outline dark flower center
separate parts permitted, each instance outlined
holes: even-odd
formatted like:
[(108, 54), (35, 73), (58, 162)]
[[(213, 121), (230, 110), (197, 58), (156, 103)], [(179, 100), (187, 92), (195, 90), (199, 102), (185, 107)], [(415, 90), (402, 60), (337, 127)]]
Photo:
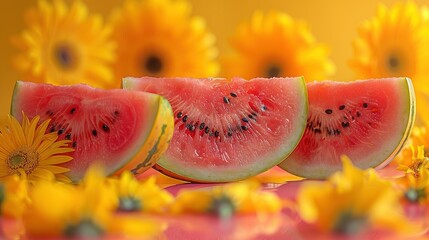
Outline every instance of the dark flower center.
[(365, 217), (363, 216), (358, 216), (348, 211), (344, 211), (346, 212), (341, 213), (337, 219), (336, 220), (333, 231), (340, 234), (351, 235), (361, 232), (367, 226), (367, 222)]
[(54, 51), (54, 56), (55, 62), (57, 62), (60, 68), (64, 70), (71, 70), (75, 68), (77, 64), (77, 56), (74, 50), (70, 45), (71, 44), (62, 43), (58, 44)]
[(222, 219), (227, 219), (233, 216), (235, 212), (235, 205), (231, 198), (225, 195), (222, 195), (213, 199), (209, 210), (212, 213)]
[(94, 222), (93, 220), (89, 219), (82, 219), (80, 222), (74, 225), (69, 225), (64, 231), (64, 235), (68, 237), (72, 237), (83, 238), (81, 237), (87, 238), (98, 237), (103, 235), (103, 229)]
[(149, 55), (149, 56), (145, 58), (143, 64), (144, 64), (143, 67), (145, 71), (151, 74), (159, 74), (163, 69), (163, 64), (162, 59), (155, 55)]
[(119, 200), (119, 204), (118, 209), (119, 211), (128, 212), (138, 211), (142, 208), (142, 204), (140, 200), (136, 198), (132, 197), (121, 197)]
[(406, 200), (412, 203), (416, 203), (421, 199), (427, 198), (426, 197), (426, 193), (424, 188), (418, 189), (414, 188), (410, 188), (405, 192), (404, 196), (405, 195)]
[[(5, 191), (5, 187), (1, 182), (0, 184), (0, 206), (2, 205), (5, 198), (6, 190)], [(2, 214), (1, 209), (0, 207), (0, 215)]]
[(26, 174), (30, 174), (36, 169), (39, 164), (39, 155), (36, 151), (27, 150), (21, 149), (23, 150), (17, 150), (10, 155), (9, 156), (7, 162), (9, 168), (13, 171), (17, 173), (19, 169), (23, 169), (26, 173)]
[(271, 65), (267, 68), (266, 73), (266, 77), (270, 78), (273, 77), (280, 77), (282, 73), (282, 68), (277, 65)]
[(401, 67), (401, 62), (399, 56), (396, 54), (392, 54), (388, 57), (387, 62), (387, 66), (390, 72), (391, 72), (395, 73), (399, 71)]

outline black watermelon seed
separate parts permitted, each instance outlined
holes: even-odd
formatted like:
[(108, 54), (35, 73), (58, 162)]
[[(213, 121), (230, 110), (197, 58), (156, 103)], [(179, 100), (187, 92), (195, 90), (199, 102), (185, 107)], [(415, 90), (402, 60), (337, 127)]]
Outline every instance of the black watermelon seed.
[(73, 149), (74, 148), (77, 146), (77, 142), (73, 142), (72, 145)]
[(363, 106), (365, 108), (369, 107), (368, 106), (368, 104), (367, 103), (363, 103), (362, 107)]
[(219, 137), (219, 132), (217, 131), (215, 131), (214, 135), (216, 136), (214, 137)]
[(342, 127), (344, 128), (349, 127), (350, 123), (349, 125), (349, 122), (342, 122)]
[(248, 127), (243, 125), (241, 127), (242, 130), (248, 130)]
[(210, 130), (209, 127), (206, 126), (205, 129), (205, 133), (209, 133)]
[(201, 130), (204, 129), (205, 125), (205, 124), (203, 121), (199, 126), (200, 131)]
[(177, 118), (181, 118), (183, 116), (182, 112), (178, 112), (180, 113), (177, 113)]
[(189, 129), (190, 131), (194, 131), (195, 129), (195, 125), (189, 124)]
[(266, 106), (264, 105), (262, 105), (261, 108), (262, 111), (267, 111), (268, 110)]
[(97, 136), (98, 132), (97, 134), (97, 130), (93, 129), (95, 130), (92, 130), (92, 134), (93, 136)]
[(102, 127), (103, 131), (107, 133), (111, 131), (110, 130), (109, 127), (105, 124), (103, 124)]
[(187, 121), (188, 117), (186, 114), (184, 117), (183, 115), (182, 121), (185, 122)]
[(242, 121), (247, 123), (248, 122), (250, 121), (246, 118), (244, 117), (243, 116)]
[(227, 134), (228, 137), (231, 137), (232, 136), (232, 132), (228, 131)]
[(325, 112), (327, 114), (331, 114), (334, 112), (330, 109), (326, 109)]
[(230, 103), (229, 98), (225, 96), (224, 95), (223, 100), (224, 102), (228, 104)]
[(249, 114), (248, 117), (251, 119), (255, 119), (253, 115)]
[(237, 98), (237, 94), (235, 92), (231, 92), (230, 95), (235, 98), (236, 96)]
[(322, 133), (321, 129), (317, 128), (315, 129), (314, 130), (315, 133), (320, 133), (318, 134)]
[(250, 113), (254, 116), (257, 116), (257, 113), (254, 112)]
[(71, 135), (69, 132), (65, 137), (66, 140), (70, 140), (71, 139)]
[(339, 105), (339, 110), (341, 110), (345, 109), (345, 105), (341, 105), (340, 107)]
[(115, 112), (114, 110), (114, 115), (117, 117), (119, 117), (120, 114), (118, 110), (116, 110)]
[(72, 108), (70, 111), (70, 114), (74, 114), (76, 110), (76, 108)]
[(61, 129), (58, 131), (58, 135), (61, 135), (64, 131), (65, 130)]
[(55, 132), (55, 127), (51, 127), (50, 129), (50, 133)]
[(335, 135), (340, 135), (341, 131), (339, 129), (335, 129), (334, 132)]
[(359, 117), (361, 116), (361, 114), (358, 110), (358, 112), (356, 112), (356, 116)]

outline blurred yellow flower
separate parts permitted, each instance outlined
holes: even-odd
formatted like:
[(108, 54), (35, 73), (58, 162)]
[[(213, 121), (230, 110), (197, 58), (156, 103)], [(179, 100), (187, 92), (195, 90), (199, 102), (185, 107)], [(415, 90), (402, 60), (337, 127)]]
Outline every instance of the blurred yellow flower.
[(403, 177), (397, 180), (397, 181), (403, 189), (404, 194), (403, 195), (406, 200), (411, 203), (429, 204), (429, 168), (425, 168), (421, 167), (422, 168), (418, 168), (417, 173), (408, 173)]
[(398, 194), (397, 193), (390, 182), (380, 179), (373, 169), (361, 170), (353, 166), (351, 162), (347, 157), (343, 157), (343, 172), (338, 172), (331, 176), (329, 180), (324, 182), (310, 182), (303, 185), (298, 194), (297, 199), (299, 212), (304, 221), (315, 224), (319, 228), (324, 231), (333, 232), (343, 234), (356, 234), (369, 229), (375, 229), (379, 228), (403, 232), (411, 231), (411, 226), (403, 216)]
[(174, 199), (170, 193), (158, 186), (155, 182), (155, 178), (151, 177), (144, 181), (137, 180), (134, 175), (127, 171), (122, 173), (119, 179), (112, 179), (112, 182), (117, 192), (118, 198), (118, 204), (117, 209), (121, 212), (133, 212), (140, 211), (156, 213), (162, 213), (167, 211), (169, 206), (173, 203)]
[[(409, 138), (400, 152), (394, 159), (395, 160), (391, 162), (401, 167), (399, 169), (405, 170), (400, 166), (410, 166), (415, 158), (415, 150), (413, 146), (429, 146), (429, 131), (428, 133), (429, 122), (425, 122), (427, 123), (422, 126), (414, 126), (411, 133)], [(429, 150), (423, 148), (424, 157), (429, 157)]]
[(233, 183), (196, 190), (185, 190), (180, 192), (177, 197), (172, 209), (174, 213), (210, 213), (218, 216), (221, 218), (229, 218), (235, 214), (245, 214), (254, 213), (259, 214), (278, 213), (282, 208), (282, 204), (280, 198), (272, 192), (265, 192), (261, 190), (260, 184), (256, 181), (249, 180), (247, 181)]
[(190, 16), (191, 7), (188, 2), (181, 0), (148, 0), (142, 1), (126, 0), (122, 9), (116, 11), (112, 16), (112, 20), (114, 28), (114, 39), (118, 45), (117, 54), (118, 58), (114, 66), (115, 76), (119, 79), (128, 76), (199, 77), (212, 77), (217, 75), (219, 66), (215, 59), (217, 55), (217, 50), (214, 45), (215, 39), (214, 35), (208, 32), (205, 23), (202, 18)]
[(400, 185), (403, 190), (405, 200), (412, 203), (429, 203), (429, 158), (425, 154), (424, 145), (419, 145), (416, 154), (414, 147), (410, 145), (410, 148), (413, 156), (409, 159), (403, 159), (399, 164), (398, 169), (405, 172), (405, 176), (398, 179), (396, 181)]
[(30, 200), (28, 196), (28, 182), (25, 176), (21, 177), (17, 175), (13, 175), (4, 180), (0, 185), (0, 194), (1, 212), (1, 216), (7, 218), (20, 219), (26, 208), (26, 207)]
[(317, 43), (307, 26), (302, 22), (294, 20), (288, 14), (273, 11), (264, 14), (263, 12), (255, 12), (250, 22), (240, 26), (232, 39), (232, 45), (235, 52), (233, 55), (225, 56), (223, 63), (224, 74), (229, 77), (240, 76), (248, 79), (256, 77), (300, 76), (304, 76), (307, 81), (326, 79), (336, 71), (333, 62), (328, 59), (328, 47), (322, 44)]
[(33, 236), (57, 236), (80, 237), (97, 237), (103, 235), (105, 232), (114, 209), (115, 197), (113, 189), (106, 183), (105, 178), (101, 170), (95, 166), (89, 169), (82, 182), (77, 186), (50, 181), (40, 181), (34, 184), (30, 192), (31, 203), (28, 208), (24, 216), (24, 223), (28, 235)]
[(410, 146), (412, 156), (408, 159), (402, 159), (401, 163), (400, 161), (399, 163), (398, 170), (404, 171), (404, 172), (408, 174), (409, 173), (413, 175), (418, 176), (420, 172), (420, 169), (425, 168), (429, 170), (429, 158), (425, 156), (424, 144), (417, 147), (417, 153), (415, 153), (415, 150), (413, 146)]
[(128, 236), (152, 236), (159, 233), (165, 228), (165, 224), (160, 224), (153, 221), (143, 219), (137, 220), (128, 216), (115, 216), (117, 199), (115, 188), (105, 177), (101, 168), (94, 166), (89, 169), (82, 182), (78, 186), (51, 181), (38, 181), (30, 190), (30, 196), (31, 202), (24, 214), (24, 223), (27, 235), (31, 237), (61, 237), (84, 238), (95, 238), (105, 236), (112, 234), (115, 236), (127, 235)]
[(25, 212), (23, 219), (27, 235), (32, 237), (37, 236), (62, 236), (65, 229), (68, 224), (75, 224), (78, 220), (78, 210), (82, 204), (84, 204), (82, 196), (73, 185), (63, 184), (58, 182), (46, 181), (40, 181), (33, 185), (29, 194), (31, 199), (31, 203)]
[(27, 22), (28, 28), (23, 31), (19, 37), (14, 38), (13, 42), (20, 51), (14, 60), (15, 67), (22, 72), (25, 79), (30, 81), (45, 82), (55, 84), (65, 84), (86, 83), (96, 87), (109, 87), (120, 86), (120, 79), (113, 79), (113, 75), (109, 65), (114, 59), (114, 42), (110, 40), (111, 28), (103, 25), (101, 16), (89, 14), (86, 6), (79, 0), (73, 1), (69, 7), (61, 0), (50, 1), (38, 0), (38, 7), (30, 10), (27, 16)]
[(429, 69), (426, 65), (429, 60), (429, 10), (425, 7), (419, 7), (414, 2), (410, 1), (406, 3), (398, 3), (389, 8), (383, 5), (379, 6), (376, 16), (370, 20), (366, 21), (359, 30), (359, 36), (354, 42), (354, 55), (350, 62), (350, 64), (355, 70), (360, 78), (374, 78), (406, 76), (412, 79), (415, 89), (416, 94), (417, 114), (421, 120), (425, 122), (429, 120), (428, 107), (429, 86), (426, 79), (429, 75)]
[(32, 182), (38, 179), (55, 179), (66, 182), (70, 182), (70, 179), (63, 174), (70, 170), (58, 165), (72, 160), (72, 157), (63, 154), (73, 151), (73, 149), (68, 147), (69, 141), (65, 140), (57, 141), (58, 137), (57, 133), (53, 133), (45, 134), (47, 128), (50, 120), (45, 121), (38, 125), (41, 117), (37, 116), (30, 121), (24, 113), (21, 125), (14, 117), (10, 116), (6, 125), (0, 125), (0, 180), (16, 174), (23, 176), (26, 175), (29, 181)]

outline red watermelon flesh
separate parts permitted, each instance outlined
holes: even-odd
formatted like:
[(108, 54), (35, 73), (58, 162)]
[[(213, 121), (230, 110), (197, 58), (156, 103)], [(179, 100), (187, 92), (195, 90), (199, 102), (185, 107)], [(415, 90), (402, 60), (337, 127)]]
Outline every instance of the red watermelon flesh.
[(248, 81), (236, 77), (230, 81), (225, 79), (156, 78), (144, 77), (142, 78), (124, 78), (123, 87), (127, 89), (135, 89), (159, 94), (167, 98), (172, 106), (175, 118), (175, 129), (171, 143), (167, 151), (157, 163), (156, 168), (168, 174), (184, 179), (201, 182), (224, 182), (244, 179), (265, 171), (281, 162), (296, 146), (303, 133), (307, 116), (307, 97), (305, 83), (302, 78), (277, 78), (267, 79), (259, 78)]
[(290, 156), (283, 162), (279, 166), (287, 171), (299, 176), (310, 178), (326, 178), (334, 172), (342, 168), (341, 155), (347, 155), (355, 165), (361, 168), (377, 167), (381, 168), (391, 161), (401, 148), (409, 135), (414, 122), (415, 114), (415, 98), (411, 80), (407, 78), (388, 78), (356, 81), (352, 82), (336, 82), (332, 81), (316, 82), (307, 84), (309, 103), (309, 113), (305, 133), (298, 146)]
[[(161, 124), (172, 128), (173, 120), (171, 108), (167, 100), (158, 95), (134, 91), (126, 91), (121, 89), (105, 90), (93, 88), (86, 85), (56, 86), (48, 84), (40, 84), (17, 81), (15, 88), (12, 103), (11, 113), (20, 120), (22, 111), (30, 118), (39, 115), (42, 121), (51, 119), (47, 130), (51, 132), (58, 132), (59, 139), (67, 139), (71, 141), (70, 146), (75, 149), (71, 154), (73, 160), (62, 165), (72, 170), (66, 174), (74, 181), (80, 180), (84, 175), (86, 170), (91, 164), (98, 163), (103, 165), (107, 174), (111, 174), (125, 167), (130, 170), (138, 171), (139, 164), (143, 162), (153, 165), (152, 159), (148, 158), (148, 152), (141, 152), (155, 124)], [(162, 122), (158, 118), (160, 112), (165, 112)], [(167, 129), (165, 134), (171, 134), (172, 129)]]

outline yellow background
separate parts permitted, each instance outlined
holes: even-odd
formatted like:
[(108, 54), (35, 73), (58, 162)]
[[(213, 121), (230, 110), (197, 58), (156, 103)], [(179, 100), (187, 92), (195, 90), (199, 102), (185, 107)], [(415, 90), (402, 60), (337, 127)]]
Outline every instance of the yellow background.
[[(389, 0), (379, 1), (364, 0), (358, 1), (324, 0), (325, 1), (309, 0), (294, 1), (290, 0), (248, 0), (219, 0), (215, 1), (201, 0), (189, 0), (193, 5), (193, 15), (205, 17), (209, 29), (217, 36), (217, 42), (220, 52), (229, 51), (228, 40), (240, 22), (249, 20), (252, 12), (258, 9), (263, 10), (270, 10), (275, 9), (283, 11), (295, 18), (305, 21), (318, 41), (327, 44), (331, 50), (330, 56), (336, 65), (337, 72), (333, 79), (340, 80), (350, 80), (354, 78), (353, 73), (348, 66), (347, 61), (352, 57), (352, 41), (357, 35), (357, 28), (361, 23), (375, 15), (377, 4), (383, 3), (389, 6), (398, 1)], [(2, 117), (9, 112), (10, 101), (14, 83), (19, 79), (19, 75), (13, 69), (11, 65), (11, 58), (15, 51), (10, 43), (11, 36), (19, 34), (24, 26), (23, 12), (31, 6), (35, 6), (38, 2), (31, 0), (19, 0), (15, 1), (3, 1), (0, 10), (0, 95), (0, 116)], [(122, 0), (106, 0), (102, 1), (90, 0), (84, 0), (91, 12), (100, 13), (107, 18), (112, 9), (121, 5)], [(416, 3), (429, 5), (429, 1), (416, 1)]]

